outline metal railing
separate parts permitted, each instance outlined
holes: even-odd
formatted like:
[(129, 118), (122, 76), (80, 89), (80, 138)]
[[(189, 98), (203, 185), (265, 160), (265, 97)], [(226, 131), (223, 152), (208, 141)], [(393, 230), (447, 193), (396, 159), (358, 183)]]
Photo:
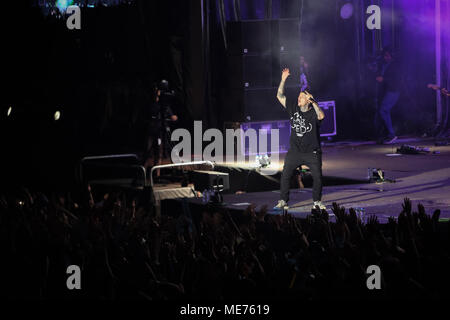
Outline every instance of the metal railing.
[(170, 168), (186, 166), (195, 165), (201, 165), (205, 164), (210, 165), (214, 170), (214, 163), (210, 161), (194, 161), (192, 162), (188, 162), (173, 164), (159, 165), (152, 167), (150, 174), (150, 184), (153, 189), (153, 174), (154, 170), (159, 169), (166, 168)]

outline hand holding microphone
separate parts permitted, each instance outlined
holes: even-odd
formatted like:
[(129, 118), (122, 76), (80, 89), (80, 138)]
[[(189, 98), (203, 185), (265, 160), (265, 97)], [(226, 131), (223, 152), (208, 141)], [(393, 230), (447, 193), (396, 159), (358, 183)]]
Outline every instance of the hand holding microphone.
[(306, 93), (308, 101), (310, 101), (316, 103), (318, 102), (313, 98), (312, 94), (305, 90), (304, 92)]

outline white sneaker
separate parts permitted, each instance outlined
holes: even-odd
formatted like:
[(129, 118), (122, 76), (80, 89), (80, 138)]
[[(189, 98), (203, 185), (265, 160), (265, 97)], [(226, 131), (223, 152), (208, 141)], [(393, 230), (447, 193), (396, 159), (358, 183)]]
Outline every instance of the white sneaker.
[(276, 206), (274, 206), (273, 210), (287, 210), (288, 208), (288, 207), (287, 203), (283, 200), (279, 200)]
[(318, 206), (320, 210), (326, 210), (326, 206), (321, 203), (323, 202), (319, 201), (314, 201), (312, 208), (313, 209), (317, 209), (316, 207)]

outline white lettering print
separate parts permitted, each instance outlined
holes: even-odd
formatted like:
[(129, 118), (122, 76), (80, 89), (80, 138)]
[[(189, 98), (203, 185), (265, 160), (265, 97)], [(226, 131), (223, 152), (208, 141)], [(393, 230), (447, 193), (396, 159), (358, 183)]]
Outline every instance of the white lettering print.
[(299, 137), (303, 137), (304, 133), (311, 132), (312, 128), (312, 124), (310, 123), (306, 124), (305, 119), (297, 112), (295, 112), (293, 116), (291, 118), (291, 128), (295, 130), (295, 134)]

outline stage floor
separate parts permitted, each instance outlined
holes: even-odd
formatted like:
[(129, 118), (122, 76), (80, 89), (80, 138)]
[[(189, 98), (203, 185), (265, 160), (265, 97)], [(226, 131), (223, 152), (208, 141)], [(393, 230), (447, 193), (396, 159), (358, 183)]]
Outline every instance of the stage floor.
[[(394, 180), (397, 182), (347, 184), (343, 185), (324, 186), (322, 202), (330, 209), (333, 201), (347, 208), (363, 207), (367, 215), (376, 215), (381, 223), (386, 223), (389, 216), (397, 216), (401, 211), (404, 198), (409, 198), (413, 204), (413, 210), (417, 212), (417, 204), (421, 203), (425, 208), (428, 214), (432, 214), (435, 209), (441, 209), (441, 217), (443, 221), (450, 218), (450, 146), (434, 146), (434, 140), (404, 138), (391, 145), (377, 145), (372, 142), (360, 142), (332, 144), (323, 146), (323, 177), (335, 177), (363, 181), (367, 181), (367, 168), (381, 168), (385, 173), (385, 178)], [(250, 203), (255, 204), (258, 210), (266, 204), (270, 210), (279, 199), (279, 190), (247, 193), (239, 194), (224, 194), (224, 202), (227, 207), (244, 210)], [(312, 198), (312, 192), (310, 188), (292, 189), (289, 204), (290, 208), (288, 212), (298, 217), (302, 218), (311, 212)], [(399, 154), (395, 155), (396, 151), (403, 144), (426, 147), (431, 151), (427, 154)], [(280, 156), (280, 162), (276, 164), (281, 171), (284, 157)], [(201, 203), (201, 199), (191, 199), (190, 201)]]

